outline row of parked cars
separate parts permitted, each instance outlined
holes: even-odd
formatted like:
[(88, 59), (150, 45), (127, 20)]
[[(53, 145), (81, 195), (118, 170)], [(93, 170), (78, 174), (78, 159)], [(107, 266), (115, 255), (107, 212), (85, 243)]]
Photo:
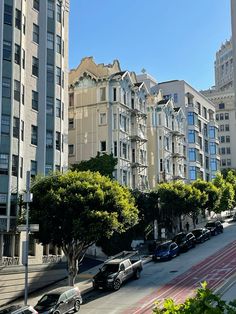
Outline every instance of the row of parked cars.
[(202, 243), (211, 238), (211, 237), (223, 232), (223, 226), (220, 221), (209, 221), (204, 228), (199, 228), (195, 229), (190, 232), (186, 233), (182, 232), (178, 233), (172, 240), (159, 244), (154, 251), (153, 258), (154, 261), (161, 260), (169, 260), (176, 256), (178, 256), (181, 252), (185, 252), (191, 248), (195, 247), (196, 243)]

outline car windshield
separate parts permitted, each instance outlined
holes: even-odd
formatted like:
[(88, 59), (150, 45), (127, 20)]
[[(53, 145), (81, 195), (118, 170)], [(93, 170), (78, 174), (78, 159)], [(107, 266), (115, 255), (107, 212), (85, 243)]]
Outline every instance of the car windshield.
[(178, 234), (180, 235), (176, 235), (173, 240), (174, 242), (178, 242), (183, 240), (185, 236), (184, 234)]
[(54, 305), (56, 304), (58, 300), (60, 295), (56, 294), (46, 294), (39, 300), (38, 305), (45, 306), (49, 306)]
[(206, 225), (206, 227), (215, 227), (215, 222), (208, 222)]
[(158, 246), (157, 249), (158, 251), (169, 250), (169, 244), (162, 244)]
[(102, 271), (105, 272), (113, 273), (118, 272), (119, 268), (119, 264), (106, 264), (102, 267)]
[(200, 229), (196, 230), (194, 230), (191, 232), (195, 235), (193, 236), (200, 236), (202, 234), (202, 230), (198, 230)]

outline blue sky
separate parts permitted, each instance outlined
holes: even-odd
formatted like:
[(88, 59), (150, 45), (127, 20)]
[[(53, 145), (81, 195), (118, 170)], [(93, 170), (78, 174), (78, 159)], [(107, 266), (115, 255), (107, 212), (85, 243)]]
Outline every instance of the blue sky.
[(197, 89), (206, 89), (214, 84), (214, 64), (215, 54), (223, 42), (231, 37), (230, 6), (230, 0), (99, 0), (70, 0), (70, 31), (69, 54), (69, 68), (75, 68), (84, 56), (93, 56), (96, 63), (110, 64), (115, 59), (119, 59), (122, 70), (128, 70), (140, 73), (143, 68), (160, 82), (161, 81), (176, 79), (184, 79)]

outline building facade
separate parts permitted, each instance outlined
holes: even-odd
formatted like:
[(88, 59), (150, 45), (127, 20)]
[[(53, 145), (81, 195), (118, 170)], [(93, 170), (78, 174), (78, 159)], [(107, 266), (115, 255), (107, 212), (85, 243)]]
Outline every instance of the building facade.
[[(18, 196), (26, 189), (26, 172), (30, 170), (32, 178), (37, 174), (47, 175), (50, 171), (67, 169), (68, 161), (68, 149), (67, 145), (68, 135), (68, 118), (67, 114), (68, 98), (68, 30), (69, 0), (47, 0), (43, 1), (35, 0), (1, 0), (0, 5), (0, 257), (1, 265), (10, 260), (12, 264), (21, 264), (22, 249), (20, 244), (22, 240), (22, 234), (16, 232), (16, 220), (18, 209), (17, 202)], [(42, 262), (43, 249), (32, 240), (30, 246), (31, 263), (37, 263)], [(36, 260), (38, 255), (41, 260)]]
[(174, 80), (176, 81), (171, 81), (159, 83), (156, 88), (162, 91), (164, 99), (173, 99), (175, 107), (181, 107), (187, 120), (186, 133), (186, 155), (185, 168), (186, 178), (189, 182), (200, 178), (207, 181), (211, 180), (219, 169), (220, 158), (218, 152), (219, 141), (218, 138), (218, 126), (215, 120), (215, 109), (214, 104), (184, 81), (182, 80)]
[(186, 180), (186, 168), (185, 164), (186, 146), (185, 140), (186, 124), (186, 119), (182, 109), (175, 107), (172, 98), (164, 100), (160, 92), (156, 95), (150, 95), (147, 102), (148, 106), (148, 121), (147, 125), (148, 143), (148, 175), (150, 188), (155, 188), (158, 183), (163, 182), (177, 180)]
[(146, 126), (147, 112), (146, 102), (147, 90), (144, 83), (138, 83), (134, 73), (127, 71), (121, 71), (118, 61), (114, 61), (112, 65), (96, 64), (91, 57), (83, 59), (77, 69), (71, 71), (69, 75), (69, 164), (73, 164), (78, 163), (83, 160), (88, 160), (100, 153), (112, 153), (118, 160), (114, 176), (122, 184), (134, 189), (137, 188), (143, 190), (148, 189), (147, 172), (147, 130)]

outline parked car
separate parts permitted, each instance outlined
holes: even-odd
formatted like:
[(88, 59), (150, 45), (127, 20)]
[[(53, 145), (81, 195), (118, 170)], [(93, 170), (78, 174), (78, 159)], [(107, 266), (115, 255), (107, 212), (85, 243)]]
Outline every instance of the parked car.
[(211, 235), (216, 235), (220, 233), (223, 233), (223, 226), (220, 221), (210, 221), (204, 226), (211, 231)]
[(203, 243), (205, 241), (210, 239), (211, 237), (211, 233), (209, 229), (205, 228), (199, 228), (192, 230), (192, 232), (194, 235), (196, 239), (196, 242), (199, 243)]
[(38, 313), (32, 306), (26, 305), (28, 306), (18, 305), (10, 305), (12, 306), (8, 306), (0, 310), (0, 314), (33, 314), (38, 314)]
[(49, 313), (58, 314), (62, 314), (67, 313), (73, 310), (76, 312), (80, 309), (80, 305), (82, 304), (82, 299), (79, 288), (77, 287), (65, 286), (67, 287), (61, 287), (53, 290), (43, 295), (43, 296), (38, 302), (34, 308), (38, 313), (42, 313), (46, 314)]
[(176, 243), (171, 241), (167, 241), (157, 246), (157, 247), (152, 257), (153, 261), (162, 260), (170, 260), (171, 258), (179, 255), (179, 251), (180, 251), (179, 247)]
[(234, 215), (233, 213), (232, 220), (232, 221), (236, 221), (236, 212)]
[(102, 288), (106, 288), (115, 290), (119, 290), (123, 282), (127, 280), (132, 277), (139, 279), (140, 277), (140, 273), (143, 267), (142, 265), (142, 261), (137, 251), (124, 251), (116, 255), (105, 261), (102, 267), (99, 271), (93, 278), (93, 285), (94, 289)]
[(191, 248), (195, 247), (196, 241), (195, 236), (190, 232), (186, 234), (187, 233), (181, 232), (176, 235), (175, 236), (172, 241), (176, 243), (178, 243), (177, 244), (182, 252), (185, 251), (186, 251)]

